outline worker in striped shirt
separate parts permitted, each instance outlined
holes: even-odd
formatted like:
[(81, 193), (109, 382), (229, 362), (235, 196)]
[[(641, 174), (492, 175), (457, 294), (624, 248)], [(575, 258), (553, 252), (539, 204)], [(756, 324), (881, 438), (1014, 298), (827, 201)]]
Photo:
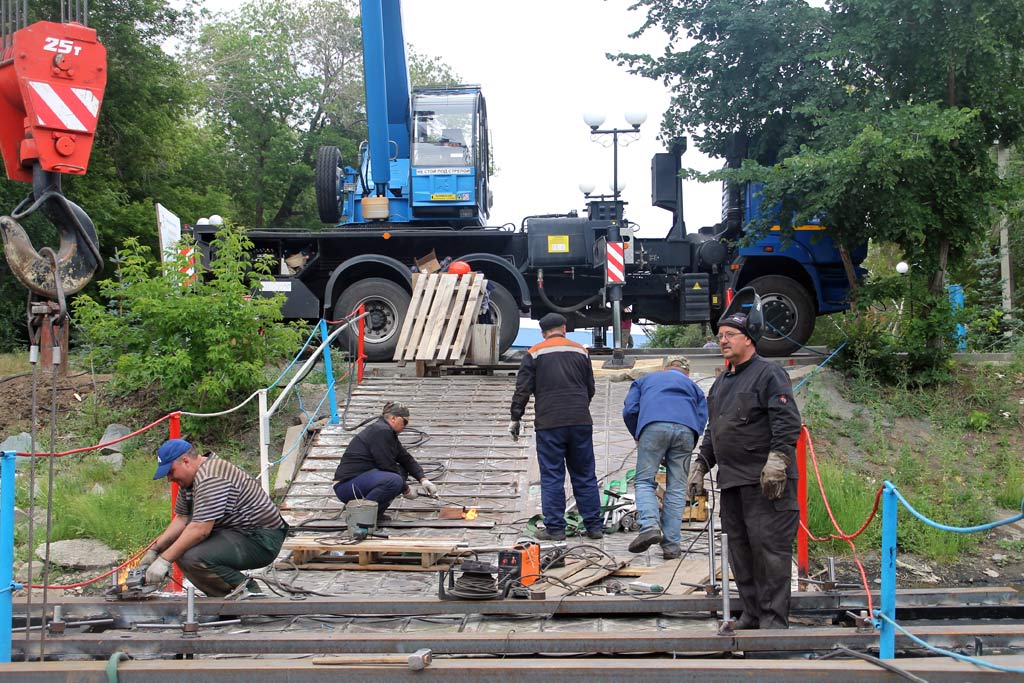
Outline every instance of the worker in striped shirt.
[(177, 563), (185, 577), (209, 597), (223, 597), (243, 588), (251, 593), (259, 593), (258, 585), (238, 570), (263, 567), (272, 562), (280, 551), (288, 528), (277, 507), (252, 476), (228, 462), (211, 455), (200, 455), (189, 441), (171, 438), (158, 449), (158, 466), (153, 479), (166, 477), (180, 487), (174, 510), (175, 515), (167, 528), (156, 540), (141, 563), (147, 566), (146, 583), (162, 584), (170, 570), (172, 563)]

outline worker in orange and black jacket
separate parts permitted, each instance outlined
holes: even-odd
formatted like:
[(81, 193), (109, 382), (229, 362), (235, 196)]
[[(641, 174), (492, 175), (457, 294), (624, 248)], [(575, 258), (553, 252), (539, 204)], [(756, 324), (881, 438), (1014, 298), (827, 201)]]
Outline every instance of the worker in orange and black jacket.
[(588, 351), (581, 345), (566, 338), (566, 318), (558, 313), (548, 313), (539, 322), (544, 340), (527, 351), (521, 363), (511, 407), (510, 435), (517, 439), (520, 432), (520, 422), (532, 393), (535, 398), (536, 447), (540, 471), (544, 528), (534, 535), (541, 540), (565, 540), (565, 474), (568, 469), (573, 492), (589, 538), (598, 539), (603, 536), (603, 521), (600, 509), (600, 495), (596, 478), (592, 436), (594, 427), (588, 406), (596, 390)]

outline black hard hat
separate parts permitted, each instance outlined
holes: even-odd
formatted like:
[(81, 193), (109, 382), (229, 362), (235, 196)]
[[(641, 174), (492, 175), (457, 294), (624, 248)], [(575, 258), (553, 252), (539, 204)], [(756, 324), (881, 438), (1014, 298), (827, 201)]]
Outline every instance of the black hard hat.
[(723, 313), (718, 322), (719, 327), (726, 326), (738, 329), (756, 344), (762, 336), (764, 328), (764, 321), (761, 298), (752, 287), (746, 287), (737, 291), (729, 305)]

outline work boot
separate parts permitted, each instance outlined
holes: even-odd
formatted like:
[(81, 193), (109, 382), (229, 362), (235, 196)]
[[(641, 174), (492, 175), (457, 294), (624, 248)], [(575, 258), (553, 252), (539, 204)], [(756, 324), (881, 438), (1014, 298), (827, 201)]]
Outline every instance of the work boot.
[(379, 514), (377, 517), (377, 522), (379, 523), (384, 522), (388, 522), (393, 521), (392, 515), (384, 514)]
[(661, 543), (664, 538), (659, 528), (653, 528), (647, 530), (641, 531), (633, 541), (628, 545), (628, 550), (633, 553), (641, 553), (645, 551), (652, 545)]
[(534, 534), (535, 539), (543, 541), (566, 541), (566, 535), (564, 531), (556, 532), (552, 532), (545, 529), (538, 529)]
[(603, 539), (604, 535), (603, 529), (599, 528), (598, 529), (590, 530), (588, 529), (586, 532), (586, 536), (591, 539), (598, 540)]
[(681, 558), (681, 550), (663, 550), (663, 559), (667, 561), (670, 560), (675, 560)]

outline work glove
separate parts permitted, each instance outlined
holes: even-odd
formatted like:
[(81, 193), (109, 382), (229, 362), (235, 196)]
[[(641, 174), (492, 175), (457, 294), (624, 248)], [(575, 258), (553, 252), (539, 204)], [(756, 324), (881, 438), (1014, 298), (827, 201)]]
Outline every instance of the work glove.
[(165, 580), (171, 568), (171, 563), (162, 557), (158, 556), (156, 560), (150, 564), (146, 572), (145, 578), (146, 584), (153, 585), (161, 585)]
[(511, 420), (508, 426), (508, 431), (512, 437), (513, 441), (518, 441), (519, 436), (521, 431), (521, 425), (519, 420)]
[(687, 481), (687, 487), (688, 497), (691, 501), (695, 500), (697, 496), (701, 496), (705, 494), (704, 478), (708, 471), (706, 465), (703, 460), (698, 459), (692, 464)]
[(778, 500), (783, 496), (787, 482), (787, 467), (790, 459), (780, 451), (771, 451), (760, 475), (760, 484), (763, 495), (770, 500)]
[(143, 567), (147, 567), (151, 565), (158, 559), (159, 555), (158, 551), (154, 548), (150, 548), (143, 556), (140, 562), (139, 566)]
[(422, 478), (420, 482), (426, 495), (432, 498), (438, 498), (438, 490), (436, 485), (427, 478)]
[(417, 498), (418, 494), (416, 490), (407, 485), (402, 493), (402, 497), (408, 500), (413, 500)]

